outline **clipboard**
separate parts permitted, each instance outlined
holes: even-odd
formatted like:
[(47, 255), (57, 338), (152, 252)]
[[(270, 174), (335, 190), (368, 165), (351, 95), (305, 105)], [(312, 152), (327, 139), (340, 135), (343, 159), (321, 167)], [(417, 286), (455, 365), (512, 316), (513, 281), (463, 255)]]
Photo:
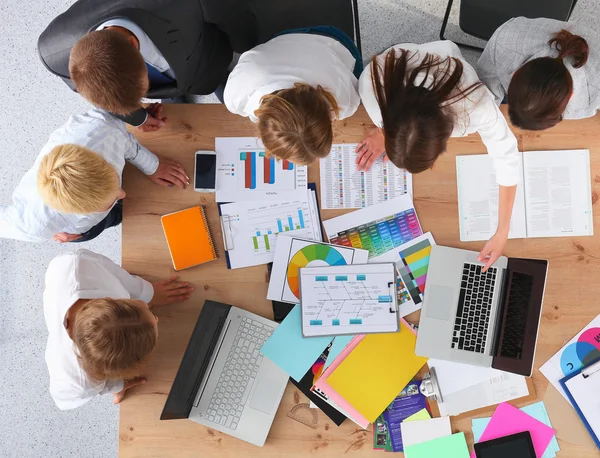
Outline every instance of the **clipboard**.
[(588, 365), (560, 380), (560, 384), (579, 417), (589, 433), (598, 449), (600, 449), (600, 412), (597, 408), (600, 404), (600, 359), (598, 359)]
[[(223, 238), (225, 253), (225, 258), (228, 269), (231, 269), (231, 264), (229, 252), (235, 250), (234, 238), (231, 224), (232, 218), (228, 215), (224, 215), (221, 206), (227, 204), (227, 202), (218, 203), (218, 208), (220, 220), (220, 224)], [(320, 212), (320, 207), (318, 197), (317, 188), (315, 183), (308, 183), (308, 190), (315, 191), (316, 211), (319, 218), (319, 225), (321, 230), (321, 234), (323, 234), (322, 222)]]

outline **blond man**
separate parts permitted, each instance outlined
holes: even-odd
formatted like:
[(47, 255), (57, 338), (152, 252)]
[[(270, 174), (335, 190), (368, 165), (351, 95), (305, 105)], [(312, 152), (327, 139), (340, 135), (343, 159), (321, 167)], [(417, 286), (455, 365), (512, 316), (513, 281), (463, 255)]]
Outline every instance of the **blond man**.
[(45, 357), (50, 377), (50, 393), (59, 409), (66, 410), (78, 408), (98, 395), (113, 394), (115, 405), (122, 401), (127, 390), (146, 381), (142, 375), (146, 364), (157, 342), (158, 334), (158, 319), (152, 307), (189, 299), (194, 289), (186, 282), (178, 282), (174, 276), (164, 281), (152, 283), (130, 274), (107, 258), (87, 250), (79, 250), (73, 253), (62, 254), (51, 260), (46, 273), (43, 299), (45, 319), (49, 333)]
[(177, 186), (183, 189), (189, 184), (189, 178), (181, 165), (173, 161), (160, 159), (140, 144), (126, 129), (124, 123), (103, 110), (93, 109), (84, 114), (72, 116), (67, 123), (52, 134), (30, 170), (24, 176), (13, 193), (12, 205), (0, 206), (0, 237), (35, 242), (50, 240), (61, 242), (80, 242), (94, 239), (107, 228), (120, 224), (122, 217), (122, 199), (126, 196), (121, 187), (122, 172), (126, 161), (130, 162), (160, 186)]

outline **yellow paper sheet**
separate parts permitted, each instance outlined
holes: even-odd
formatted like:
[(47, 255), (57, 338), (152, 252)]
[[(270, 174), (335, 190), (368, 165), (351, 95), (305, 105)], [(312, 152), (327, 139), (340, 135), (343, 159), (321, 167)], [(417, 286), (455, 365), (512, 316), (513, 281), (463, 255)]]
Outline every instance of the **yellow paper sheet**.
[(352, 352), (327, 379), (331, 387), (369, 421), (373, 422), (386, 408), (422, 367), (427, 362), (427, 358), (415, 355), (416, 336), (402, 320), (401, 331), (396, 333), (374, 334), (367, 335)]
[(431, 417), (427, 409), (423, 409), (402, 421), (406, 422), (424, 420), (430, 419)]

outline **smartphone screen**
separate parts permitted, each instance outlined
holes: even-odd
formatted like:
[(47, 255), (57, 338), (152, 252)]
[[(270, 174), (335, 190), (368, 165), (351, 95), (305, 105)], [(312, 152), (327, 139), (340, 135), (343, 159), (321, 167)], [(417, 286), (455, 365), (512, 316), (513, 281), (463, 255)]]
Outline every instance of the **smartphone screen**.
[(195, 189), (215, 189), (216, 181), (216, 155), (210, 154), (196, 154), (195, 177)]

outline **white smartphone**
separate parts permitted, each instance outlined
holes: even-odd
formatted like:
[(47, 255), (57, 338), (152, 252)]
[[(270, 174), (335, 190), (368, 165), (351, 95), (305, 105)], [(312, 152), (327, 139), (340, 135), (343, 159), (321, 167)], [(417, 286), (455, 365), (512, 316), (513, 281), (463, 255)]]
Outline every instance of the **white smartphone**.
[(197, 192), (215, 192), (216, 186), (216, 152), (204, 150), (195, 152), (194, 184), (194, 190)]

